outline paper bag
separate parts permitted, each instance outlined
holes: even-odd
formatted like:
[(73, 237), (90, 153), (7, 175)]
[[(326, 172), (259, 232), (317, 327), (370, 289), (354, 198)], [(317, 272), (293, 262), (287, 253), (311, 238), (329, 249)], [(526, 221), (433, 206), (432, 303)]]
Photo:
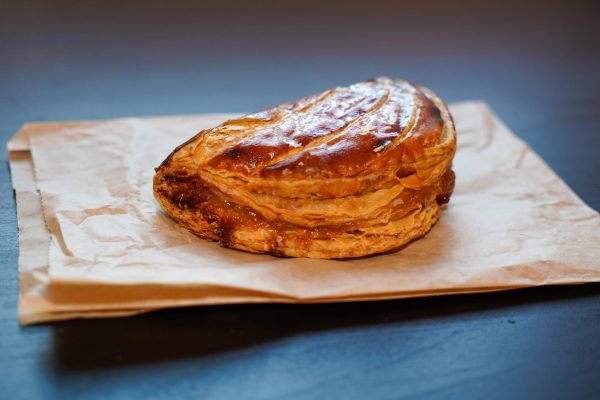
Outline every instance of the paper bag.
[(252, 302), (328, 302), (383, 299), (491, 291), (552, 284), (571, 284), (600, 281), (600, 215), (584, 204), (528, 146), (509, 131), (483, 102), (466, 102), (450, 106), (458, 131), (458, 151), (453, 165), (457, 177), (455, 191), (440, 220), (426, 236), (393, 253), (351, 260), (325, 260), (281, 258), (226, 249), (192, 235), (160, 211), (152, 195), (153, 171), (173, 148), (201, 130), (218, 124), (234, 115), (209, 115), (126, 119), (25, 125), (9, 144), (13, 185), (16, 191), (20, 234), (20, 261), (21, 299), (19, 312), (22, 324), (70, 318), (125, 315), (167, 307)]

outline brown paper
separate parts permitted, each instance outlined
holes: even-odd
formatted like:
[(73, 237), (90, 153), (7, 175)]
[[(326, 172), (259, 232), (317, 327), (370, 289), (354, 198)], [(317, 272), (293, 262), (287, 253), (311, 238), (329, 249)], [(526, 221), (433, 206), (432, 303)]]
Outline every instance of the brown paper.
[(457, 126), (459, 147), (454, 164), (457, 180), (455, 192), (440, 221), (427, 236), (394, 253), (353, 260), (286, 259), (225, 249), (184, 231), (158, 209), (152, 195), (152, 171), (173, 148), (201, 129), (215, 125), (232, 115), (143, 118), (26, 125), (8, 145), (17, 200), (20, 233), (21, 323), (30, 323), (77, 317), (126, 315), (165, 307), (248, 302), (325, 302), (381, 299), (478, 292), (554, 284), (571, 284), (600, 281), (600, 216), (581, 201), (526, 144), (514, 136), (482, 102), (468, 102), (450, 106)]

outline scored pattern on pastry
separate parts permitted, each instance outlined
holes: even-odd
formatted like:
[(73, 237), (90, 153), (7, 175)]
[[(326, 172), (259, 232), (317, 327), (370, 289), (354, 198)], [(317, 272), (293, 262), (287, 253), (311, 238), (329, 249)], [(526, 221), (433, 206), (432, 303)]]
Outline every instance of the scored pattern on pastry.
[(203, 131), (174, 150), (157, 169), (154, 179), (154, 195), (164, 211), (184, 226), (201, 237), (217, 241), (224, 246), (247, 251), (294, 257), (339, 258), (358, 257), (395, 249), (426, 233), (439, 218), (442, 206), (447, 203), (454, 187), (454, 175), (450, 167), (456, 148), (456, 132), (446, 105), (430, 90), (399, 80), (378, 78), (345, 87), (336, 88), (226, 122), (217, 127)]

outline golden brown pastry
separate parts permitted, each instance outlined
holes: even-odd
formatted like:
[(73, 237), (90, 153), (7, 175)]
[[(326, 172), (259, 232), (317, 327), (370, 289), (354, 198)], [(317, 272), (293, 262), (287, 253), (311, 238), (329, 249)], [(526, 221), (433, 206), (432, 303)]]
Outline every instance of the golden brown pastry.
[(446, 105), (430, 90), (399, 80), (378, 78), (346, 87), (336, 88), (226, 122), (216, 128), (204, 130), (174, 150), (157, 169), (154, 179), (154, 195), (164, 211), (188, 229), (204, 238), (217, 241), (223, 246), (252, 252), (294, 257), (339, 258), (357, 257), (392, 250), (426, 234), (439, 217), (442, 206), (447, 203), (454, 187), (454, 176), (451, 166), (456, 147), (456, 132)]

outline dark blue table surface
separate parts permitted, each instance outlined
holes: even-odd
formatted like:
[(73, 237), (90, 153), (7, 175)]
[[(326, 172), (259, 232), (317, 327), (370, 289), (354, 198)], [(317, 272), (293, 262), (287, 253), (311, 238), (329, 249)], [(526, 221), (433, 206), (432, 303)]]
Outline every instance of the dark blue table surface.
[[(493, 3), (462, 0), (454, 2), (432, 1), (259, 2), (227, 1), (120, 1), (88, 2), (63, 1), (5, 1), (0, 7), (0, 132), (3, 144), (26, 121), (111, 118), (120, 116), (252, 111), (330, 87), (382, 75), (397, 76), (428, 86), (449, 102), (483, 98), (516, 133), (528, 142), (586, 203), (600, 210), (600, 11), (593, 1), (513, 1)], [(600, 285), (541, 288), (492, 294), (364, 303), (315, 305), (244, 305), (168, 310), (125, 319), (74, 321), (22, 328), (17, 324), (17, 231), (14, 199), (5, 154), (2, 150), (0, 176), (0, 399), (141, 398), (175, 399), (282, 398), (402, 399), (406, 398), (600, 398)]]

